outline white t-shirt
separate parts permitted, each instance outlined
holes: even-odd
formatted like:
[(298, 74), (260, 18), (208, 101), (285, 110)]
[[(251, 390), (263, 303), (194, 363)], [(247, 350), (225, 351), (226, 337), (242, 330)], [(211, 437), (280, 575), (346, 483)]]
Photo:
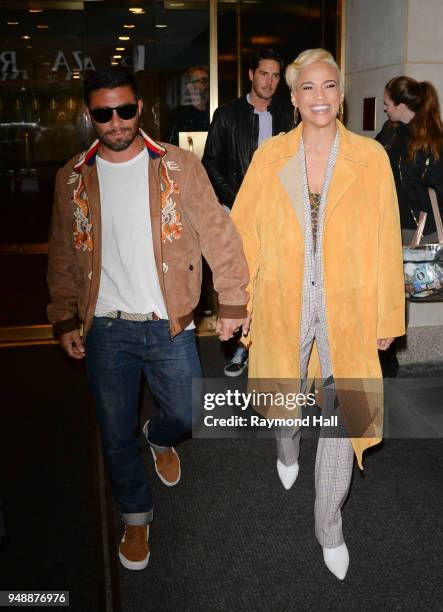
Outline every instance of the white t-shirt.
[(149, 202), (148, 154), (144, 147), (139, 154), (127, 162), (117, 163), (109, 162), (97, 156), (96, 160), (100, 190), (102, 230), (102, 258), (101, 277), (98, 300), (95, 312), (96, 316), (104, 316), (107, 312), (118, 310), (130, 313), (145, 313), (155, 312), (162, 320), (168, 317), (160, 286), (154, 257)]

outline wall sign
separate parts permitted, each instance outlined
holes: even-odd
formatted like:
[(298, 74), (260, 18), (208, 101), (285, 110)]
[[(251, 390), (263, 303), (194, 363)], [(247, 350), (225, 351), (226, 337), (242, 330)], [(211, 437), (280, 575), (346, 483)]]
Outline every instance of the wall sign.
[[(51, 69), (52, 75), (49, 75), (48, 80), (53, 80), (55, 76), (62, 72), (66, 72), (64, 80), (68, 81), (72, 79), (74, 72), (82, 72), (96, 69), (90, 56), (83, 56), (83, 52), (80, 50), (71, 51), (71, 57), (62, 50), (55, 51), (55, 57)], [(17, 56), (17, 52), (7, 50), (0, 53), (0, 81), (13, 80), (29, 80), (29, 74), (27, 69), (19, 67)]]

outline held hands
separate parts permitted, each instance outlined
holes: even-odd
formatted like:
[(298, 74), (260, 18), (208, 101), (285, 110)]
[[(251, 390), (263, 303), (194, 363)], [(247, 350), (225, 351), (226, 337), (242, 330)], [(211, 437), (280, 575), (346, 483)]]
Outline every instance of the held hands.
[(249, 328), (251, 318), (249, 314), (245, 319), (238, 319), (218, 318), (216, 324), (216, 333), (218, 333), (220, 341), (226, 341), (232, 338), (237, 331), (241, 328), (243, 335), (247, 335)]
[(395, 338), (393, 337), (391, 338), (381, 339), (377, 339), (377, 346), (378, 350), (382, 351), (386, 351), (391, 345)]
[(69, 356), (75, 359), (83, 359), (85, 356), (85, 349), (80, 335), (80, 331), (77, 329), (70, 332), (65, 333), (60, 336), (60, 343), (63, 348)]
[[(219, 335), (219, 340), (224, 341), (231, 339), (236, 332), (242, 327), (242, 335), (246, 336), (248, 333), (251, 321), (251, 315), (249, 312), (245, 320), (221, 318), (217, 319), (216, 327), (216, 331)], [(392, 337), (391, 338), (377, 339), (377, 348), (381, 351), (386, 351), (391, 345), (396, 338)]]

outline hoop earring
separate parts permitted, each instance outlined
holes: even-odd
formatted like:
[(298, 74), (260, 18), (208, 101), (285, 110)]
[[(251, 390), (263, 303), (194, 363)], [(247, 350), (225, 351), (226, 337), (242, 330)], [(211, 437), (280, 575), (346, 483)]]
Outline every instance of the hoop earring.
[(338, 118), (341, 123), (343, 123), (344, 113), (344, 109), (343, 102), (341, 102), (339, 107)]
[(294, 110), (294, 127), (296, 127), (299, 119), (299, 111), (297, 107), (295, 107)]

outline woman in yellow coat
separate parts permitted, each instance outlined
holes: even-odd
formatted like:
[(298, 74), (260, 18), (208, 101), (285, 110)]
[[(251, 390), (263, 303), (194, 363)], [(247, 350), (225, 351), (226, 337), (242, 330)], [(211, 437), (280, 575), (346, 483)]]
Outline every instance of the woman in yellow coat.
[[(320, 436), (317, 450), (315, 520), (317, 538), (322, 547), (325, 564), (340, 580), (345, 577), (349, 563), (349, 555), (342, 533), (341, 508), (349, 491), (354, 453), (361, 468), (363, 451), (381, 440), (382, 412), (380, 396), (370, 385), (381, 378), (378, 350), (386, 350), (395, 338), (404, 334), (404, 292), (401, 241), (397, 200), (389, 160), (384, 150), (377, 142), (350, 132), (336, 119), (343, 101), (343, 78), (332, 56), (325, 50), (315, 49), (302, 52), (285, 71), (294, 106), (301, 119), (300, 125), (290, 132), (267, 140), (255, 154), (233, 207), (232, 217), (241, 235), (250, 270), (250, 326), (246, 342), (250, 342), (249, 379), (306, 379), (309, 364), (311, 372), (319, 362), (323, 379), (340, 380), (341, 389), (337, 392), (349, 437), (331, 438)], [(276, 468), (284, 486), (289, 489), (298, 475), (299, 429), (288, 437), (277, 438), (278, 459)]]

